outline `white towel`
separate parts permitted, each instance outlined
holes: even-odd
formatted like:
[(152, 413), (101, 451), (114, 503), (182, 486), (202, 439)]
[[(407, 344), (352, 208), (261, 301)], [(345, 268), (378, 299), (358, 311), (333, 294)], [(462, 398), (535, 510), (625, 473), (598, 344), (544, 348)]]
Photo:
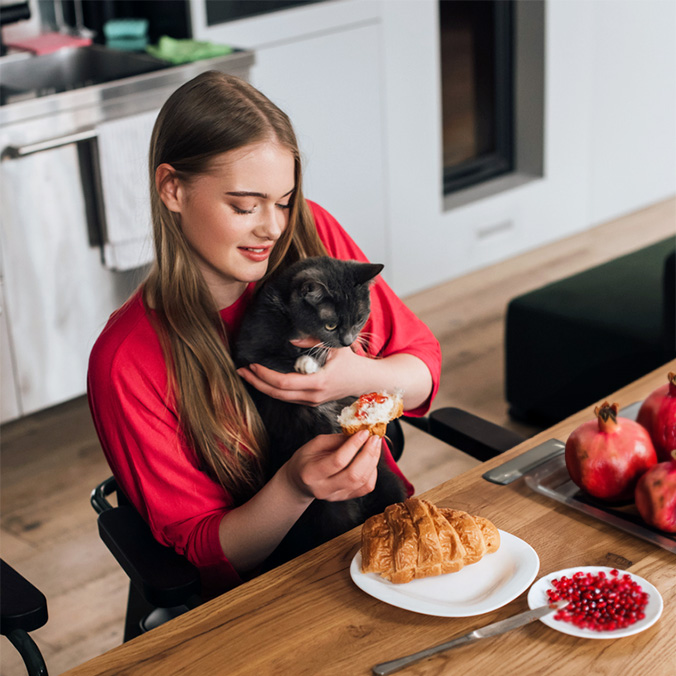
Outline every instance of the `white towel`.
[(97, 127), (99, 157), (106, 223), (103, 247), (104, 266), (113, 270), (129, 270), (146, 264), (153, 260), (154, 253), (151, 239), (152, 235), (148, 178), (148, 153), (153, 124), (159, 111), (154, 111), (100, 123)]

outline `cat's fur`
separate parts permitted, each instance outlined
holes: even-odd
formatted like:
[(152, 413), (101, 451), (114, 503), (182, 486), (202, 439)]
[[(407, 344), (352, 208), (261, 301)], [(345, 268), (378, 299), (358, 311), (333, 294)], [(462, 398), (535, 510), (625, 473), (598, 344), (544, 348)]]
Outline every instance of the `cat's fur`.
[[(313, 372), (324, 365), (328, 351), (320, 348), (300, 348), (289, 343), (292, 339), (309, 336), (320, 340), (326, 348), (348, 347), (356, 340), (368, 317), (370, 309), (370, 283), (382, 269), (383, 265), (339, 260), (328, 257), (302, 259), (270, 279), (258, 293), (243, 319), (235, 347), (235, 357), (238, 366), (258, 363), (279, 372)], [(362, 523), (369, 516), (383, 511), (388, 505), (406, 498), (402, 482), (381, 460), (378, 467), (378, 479), (374, 491), (364, 497), (340, 502), (315, 500), (296, 523), (267, 563), (274, 566)], [(270, 450), (268, 469), (270, 477), (304, 444), (319, 434), (341, 432), (336, 418), (346, 401), (330, 402), (314, 407), (280, 401), (248, 387), (268, 433)]]

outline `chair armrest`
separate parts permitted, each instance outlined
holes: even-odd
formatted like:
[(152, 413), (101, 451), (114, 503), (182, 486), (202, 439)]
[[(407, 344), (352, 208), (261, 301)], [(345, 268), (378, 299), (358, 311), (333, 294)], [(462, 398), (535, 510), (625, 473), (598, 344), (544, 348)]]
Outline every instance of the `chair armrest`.
[(446, 407), (431, 412), (427, 418), (427, 429), (428, 433), (462, 451), (483, 462), (496, 456), (503, 452), (512, 448), (526, 440), (522, 436), (514, 432), (461, 409), (450, 407)]
[(48, 620), (47, 602), (44, 594), (2, 559), (0, 559), (0, 578), (1, 592), (0, 596), (1, 618), (0, 628), (3, 635), (7, 635), (14, 630), (29, 632), (42, 627)]
[(200, 575), (198, 569), (185, 558), (169, 547), (165, 547), (155, 540), (148, 525), (132, 507), (124, 506), (103, 511), (98, 518), (99, 535), (135, 586), (149, 603), (157, 607), (167, 608), (183, 605), (196, 605), (201, 589)]
[[(95, 487), (92, 491), (90, 497), (90, 502), (95, 511), (99, 514), (103, 512), (114, 508), (112, 504), (108, 501), (108, 496), (115, 492), (119, 491), (117, 483), (114, 477), (111, 476)], [(118, 502), (119, 500), (119, 492), (118, 494)]]
[(6, 636), (22, 657), (28, 673), (32, 676), (47, 676), (47, 669), (42, 654), (28, 632), (35, 630), (43, 626), (48, 620), (47, 602), (44, 594), (2, 559), (0, 559), (0, 628), (2, 635)]

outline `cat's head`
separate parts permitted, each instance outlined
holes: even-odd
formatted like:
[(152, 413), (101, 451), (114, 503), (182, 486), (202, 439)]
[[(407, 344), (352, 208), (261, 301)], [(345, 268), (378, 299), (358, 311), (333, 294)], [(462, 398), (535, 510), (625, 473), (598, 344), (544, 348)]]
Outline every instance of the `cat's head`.
[(342, 347), (351, 345), (357, 338), (370, 313), (370, 284), (383, 268), (383, 264), (376, 264), (337, 260), (329, 257), (317, 257), (301, 260), (292, 267), (289, 288), (289, 308), (297, 337), (310, 336), (319, 340), (329, 347)]

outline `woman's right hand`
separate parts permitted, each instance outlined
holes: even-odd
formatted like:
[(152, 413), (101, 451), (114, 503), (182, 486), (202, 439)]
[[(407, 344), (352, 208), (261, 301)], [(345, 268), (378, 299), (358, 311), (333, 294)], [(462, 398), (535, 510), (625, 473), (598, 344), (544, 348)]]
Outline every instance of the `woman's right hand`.
[(380, 456), (382, 439), (376, 435), (370, 436), (368, 431), (362, 431), (348, 437), (341, 434), (319, 435), (298, 449), (282, 468), (292, 488), (300, 495), (330, 501), (341, 501), (366, 495), (374, 489), (377, 477), (377, 466)]

